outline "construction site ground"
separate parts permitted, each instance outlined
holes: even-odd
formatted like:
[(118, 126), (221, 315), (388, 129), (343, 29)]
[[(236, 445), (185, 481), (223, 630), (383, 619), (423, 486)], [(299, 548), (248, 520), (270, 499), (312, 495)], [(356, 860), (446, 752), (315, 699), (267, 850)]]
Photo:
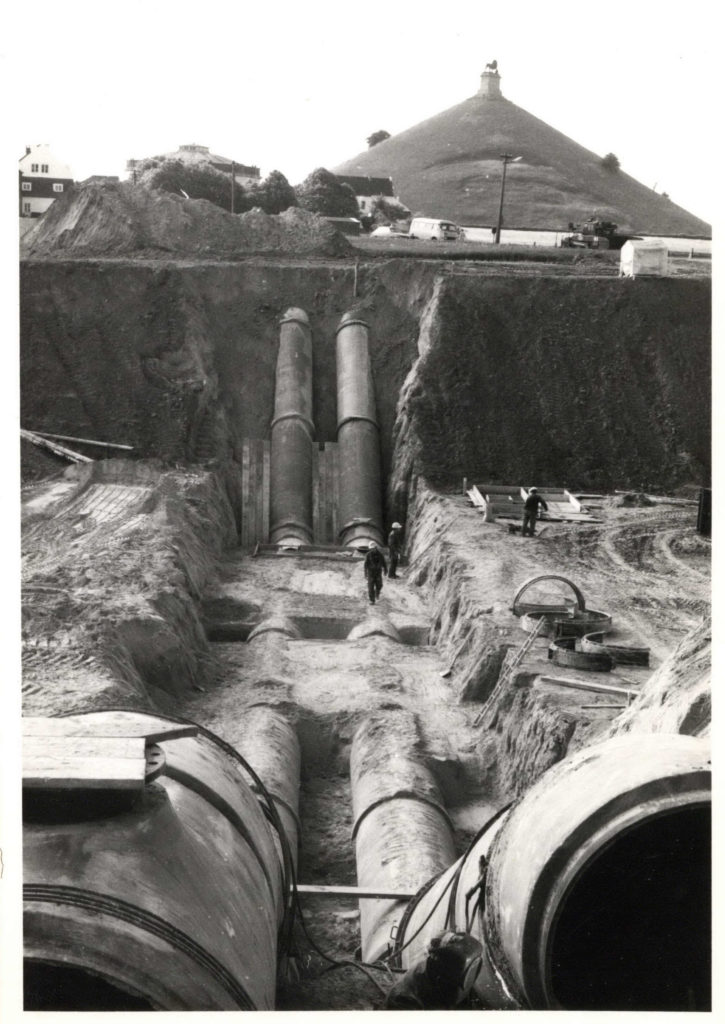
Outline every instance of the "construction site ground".
[[(592, 510), (598, 521), (586, 524), (542, 523), (534, 539), (510, 532), (505, 519), (489, 525), (464, 496), (419, 487), (407, 526), (407, 558), (398, 581), (386, 581), (378, 605), (368, 604), (360, 556), (259, 555), (237, 548), (222, 512), (210, 523), (208, 508), (221, 509), (225, 500), (204, 491), (203, 474), (190, 472), (161, 477), (126, 463), (109, 483), (99, 482), (90, 509), (79, 515), (79, 494), (86, 485), (72, 475), (39, 482), (25, 489), (26, 537), (24, 567), (25, 646), (24, 715), (56, 714), (102, 705), (151, 706), (192, 719), (235, 744), (245, 708), (260, 702), (278, 707), (294, 719), (302, 750), (300, 883), (356, 885), (348, 751), (356, 728), (367, 715), (382, 715), (390, 732), (414, 714), (423, 750), (445, 798), (461, 853), (486, 817), (526, 787), (541, 770), (567, 752), (592, 742), (634, 713), (613, 696), (539, 683), (538, 676), (552, 673), (546, 637), (537, 639), (519, 670), (516, 686), (527, 690), (527, 723), (506, 693), (495, 718), (476, 725), (486, 695), (471, 685), (477, 636), (502, 650), (519, 648), (527, 636), (511, 610), (512, 598), (523, 581), (540, 574), (565, 575), (583, 591), (588, 607), (612, 614), (615, 642), (649, 646), (650, 667), (618, 666), (610, 673), (585, 673), (594, 681), (640, 690), (659, 671), (661, 692), (667, 692), (666, 664), (686, 636), (710, 615), (710, 542), (695, 531), (697, 503), (690, 497), (606, 496)], [(297, 957), (279, 984), (278, 1009), (380, 1009), (391, 974), (327, 963), (298, 928)], [(349, 897), (301, 896), (306, 927), (317, 946), (336, 961), (354, 960), (360, 943), (358, 906)], [(198, 614), (212, 640), (197, 639), (197, 652), (186, 651), (177, 689), (128, 685), (131, 678), (153, 683), (163, 677), (163, 663), (182, 664), (175, 649), (189, 640), (188, 615)], [(248, 624), (281, 614), (307, 626), (303, 640), (272, 634), (261, 643), (245, 644)], [(400, 644), (379, 634), (355, 641), (344, 639), (355, 623), (391, 621), (407, 642)], [(703, 666), (696, 661), (688, 668), (693, 678), (675, 681), (687, 693)], [(149, 625), (155, 616), (166, 623), (163, 644)], [(212, 555), (205, 548), (204, 527), (219, 539)], [(190, 579), (202, 583), (187, 610)], [(198, 520), (182, 521), (194, 504), (202, 511)], [(95, 694), (87, 679), (100, 675), (104, 685)], [(581, 677), (583, 673), (557, 668), (553, 674)], [(239, 625), (239, 640), (230, 639), (230, 623)], [(146, 648), (147, 664), (137, 661), (140, 648)], [(173, 554), (183, 552), (183, 572)], [(129, 650), (137, 672), (128, 670)], [(180, 520), (169, 513), (178, 504)]]

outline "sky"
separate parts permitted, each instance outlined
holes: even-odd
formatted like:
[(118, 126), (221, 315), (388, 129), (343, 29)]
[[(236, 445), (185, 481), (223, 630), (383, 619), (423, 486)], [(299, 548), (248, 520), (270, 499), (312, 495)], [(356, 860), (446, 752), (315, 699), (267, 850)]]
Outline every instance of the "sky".
[(331, 168), (366, 148), (366, 137), (380, 128), (397, 133), (474, 95), (485, 63), (497, 59), (505, 97), (598, 154), (616, 153), (623, 170), (708, 222), (716, 218), (719, 187), (713, 155), (719, 117), (712, 103), (718, 76), (716, 5), (708, 0), (607, 2), (450, 0), (443, 4), (412, 0), (366, 0), (363, 4), (278, 0), (272, 4), (206, 0), (204, 4), (158, 0), (127, 0), (123, 3), (36, 0), (31, 7), (15, 5), (0, 51), (7, 95), (14, 96), (10, 142), (17, 160), (31, 143), (47, 142), (79, 181), (92, 174), (126, 175), (126, 160), (169, 152), (186, 143), (198, 143), (239, 162), (282, 171), (294, 185), (319, 165)]

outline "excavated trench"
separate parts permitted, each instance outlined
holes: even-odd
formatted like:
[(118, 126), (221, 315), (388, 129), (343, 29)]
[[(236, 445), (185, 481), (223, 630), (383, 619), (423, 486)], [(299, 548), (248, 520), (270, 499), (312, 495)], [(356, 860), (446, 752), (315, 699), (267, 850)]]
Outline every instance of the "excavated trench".
[[(459, 494), (461, 478), (607, 491), (615, 487), (666, 492), (705, 479), (709, 471), (709, 298), (703, 281), (508, 279), (412, 260), (354, 267), (348, 263), (167, 264), (109, 261), (26, 262), (21, 277), (23, 426), (134, 445), (134, 460), (100, 462), (30, 486), (25, 500), (24, 714), (31, 717), (119, 707), (191, 720), (229, 743), (256, 769), (278, 808), (277, 853), (288, 841), (301, 887), (300, 904), (314, 942), (341, 963), (333, 971), (297, 925), (280, 974), (268, 965), (257, 1009), (371, 1009), (383, 1001), (367, 974), (342, 962), (388, 957), (410, 897), (457, 863), (491, 815), (529, 793), (553, 766), (617, 733), (637, 730), (638, 701), (649, 732), (703, 734), (703, 679), (706, 674), (709, 553), (693, 531), (691, 506), (604, 510), (597, 525), (551, 524), (545, 539), (528, 541), (482, 519)], [(696, 739), (693, 748), (672, 755), (684, 777), (699, 780), (689, 802), (622, 827), (610, 852), (581, 866), (571, 889), (562, 894), (540, 982), (491, 944), (490, 989), (477, 991), (474, 1007), (705, 1009), (709, 996), (708, 952), (691, 940), (685, 957), (652, 937), (683, 927), (691, 938), (704, 930), (709, 817)], [(402, 579), (385, 581), (379, 604), (368, 606), (360, 551), (339, 544), (348, 521), (337, 514), (351, 487), (336, 490), (342, 438), (334, 340), (346, 313), (367, 324), (381, 475), (380, 533), (398, 518), (406, 528)], [(606, 680), (638, 695), (622, 715), (621, 698), (546, 681), (568, 671), (551, 665), (548, 637), (534, 637), (520, 666), (511, 661), (528, 638), (510, 607), (516, 591), (536, 571), (574, 578), (591, 605), (611, 611), (619, 638), (647, 640), (651, 666), (618, 664)], [(275, 371), (281, 318), (290, 307), (305, 310), (311, 330), (311, 431), (296, 434), (312, 447), (307, 550), (274, 552), (268, 544), (275, 521), (274, 470)], [(27, 1008), (45, 1008), (54, 973), (76, 994), (85, 972), (97, 980), (96, 1008), (203, 1008), (169, 1003), (156, 987), (140, 991), (97, 964), (59, 963), (36, 952), (26, 977)], [(613, 984), (604, 961), (619, 937), (641, 969)], [(621, 866), (646, 861), (664, 846), (673, 853), (630, 875)], [(655, 978), (664, 957), (672, 982), (661, 1000)], [(633, 929), (633, 892), (652, 909)], [(358, 885), (384, 894), (358, 900), (340, 889)], [(235, 989), (218, 969), (221, 1006)], [(368, 537), (369, 518), (362, 515), (350, 538)], [(504, 850), (511, 827), (507, 818), (493, 851)], [(637, 743), (621, 747), (623, 763), (637, 760)], [(377, 986), (390, 989), (391, 972), (377, 971)], [(28, 479), (48, 471), (28, 459)]]

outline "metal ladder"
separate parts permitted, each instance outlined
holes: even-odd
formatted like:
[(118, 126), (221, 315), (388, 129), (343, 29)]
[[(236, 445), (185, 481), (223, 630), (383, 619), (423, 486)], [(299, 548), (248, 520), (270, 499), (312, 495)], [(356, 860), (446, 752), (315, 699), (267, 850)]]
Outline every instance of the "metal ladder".
[(509, 682), (515, 670), (521, 663), (537, 638), (539, 637), (544, 625), (544, 617), (540, 617), (537, 621), (534, 629), (530, 632), (521, 646), (510, 660), (504, 667), (498, 680), (484, 706), (476, 717), (473, 724), (477, 726), (482, 723), (488, 710), (494, 705), (497, 698), (503, 689)]

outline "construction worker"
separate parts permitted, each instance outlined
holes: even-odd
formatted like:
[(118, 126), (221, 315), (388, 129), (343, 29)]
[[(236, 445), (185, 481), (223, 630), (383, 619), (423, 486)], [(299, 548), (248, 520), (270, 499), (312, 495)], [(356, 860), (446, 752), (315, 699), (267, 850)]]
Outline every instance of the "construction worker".
[(402, 535), (402, 525), (397, 522), (393, 522), (388, 538), (389, 560), (389, 566), (387, 574), (389, 579), (397, 579), (396, 571), (401, 553), (403, 544)]
[(535, 536), (535, 527), (539, 505), (546, 512), (548, 508), (546, 501), (539, 495), (536, 487), (531, 487), (524, 503), (522, 534), (524, 536)]
[(364, 562), (364, 574), (367, 581), (369, 603), (374, 604), (376, 599), (380, 596), (383, 584), (382, 578), (383, 572), (387, 572), (387, 565), (384, 556), (374, 541), (370, 541), (368, 547)]

